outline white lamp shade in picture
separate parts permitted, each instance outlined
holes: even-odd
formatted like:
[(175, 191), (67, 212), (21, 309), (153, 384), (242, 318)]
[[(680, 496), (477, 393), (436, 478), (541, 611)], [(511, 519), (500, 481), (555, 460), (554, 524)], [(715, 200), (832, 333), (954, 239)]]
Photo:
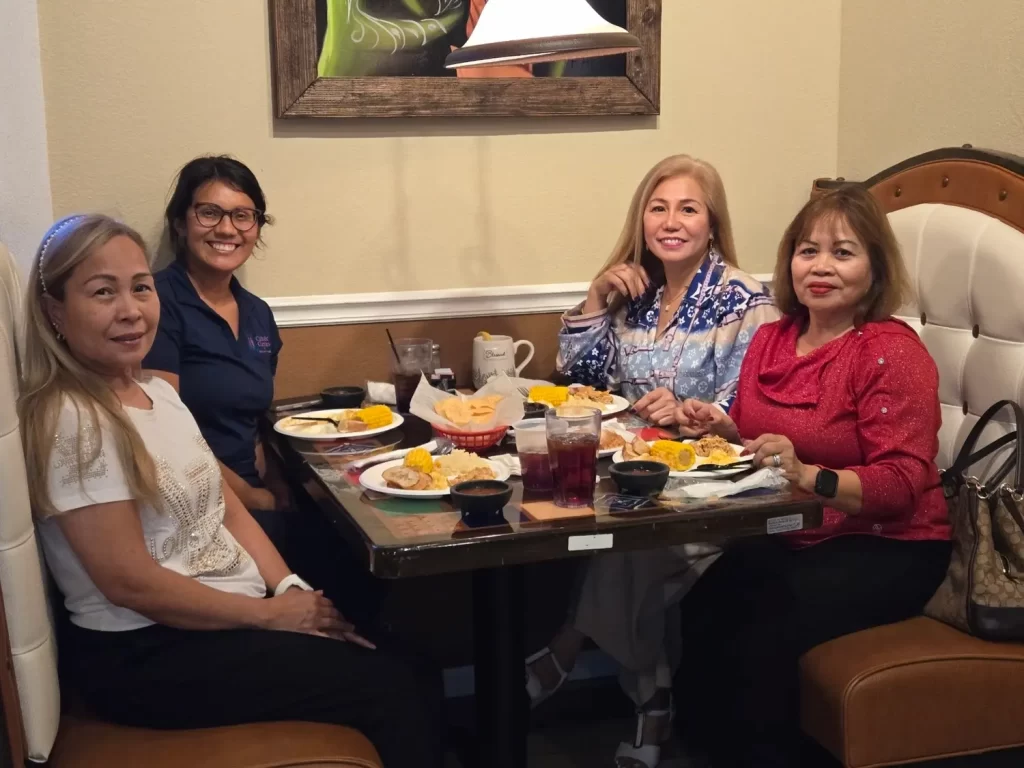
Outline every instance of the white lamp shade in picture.
[(528, 64), (613, 55), (640, 49), (640, 40), (625, 29), (607, 22), (584, 0), (488, 0), (465, 46), (452, 52), (446, 59), (446, 68), (484, 67), (505, 64)]

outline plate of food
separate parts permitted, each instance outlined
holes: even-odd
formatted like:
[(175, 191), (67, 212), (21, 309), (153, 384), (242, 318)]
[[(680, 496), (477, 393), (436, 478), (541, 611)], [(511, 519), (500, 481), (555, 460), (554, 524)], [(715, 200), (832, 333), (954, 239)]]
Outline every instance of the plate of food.
[(743, 448), (716, 436), (705, 436), (696, 440), (681, 442), (665, 440), (658, 440), (650, 443), (638, 437), (614, 454), (614, 462), (637, 460), (655, 461), (668, 465), (670, 469), (670, 476), (692, 478), (717, 478), (739, 474), (751, 470), (753, 457), (742, 455)]
[(451, 486), (474, 480), (507, 480), (510, 475), (509, 470), (499, 463), (483, 459), (472, 453), (458, 449), (445, 456), (433, 457), (424, 449), (414, 449), (404, 458), (372, 466), (362, 473), (359, 483), (366, 489), (380, 493), (405, 498), (437, 499), (448, 495)]
[(275, 431), (288, 436), (308, 440), (335, 440), (349, 438), (364, 438), (394, 429), (404, 423), (403, 417), (392, 412), (386, 405), (375, 405), (367, 408), (353, 409), (334, 409), (313, 411), (284, 417), (274, 424)]
[(581, 385), (571, 385), (566, 387), (550, 385), (551, 386), (534, 386), (529, 391), (528, 402), (542, 403), (556, 408), (564, 404), (586, 407), (592, 407), (600, 409), (605, 417), (620, 413), (629, 409), (630, 405), (629, 401), (622, 397), (593, 387)]

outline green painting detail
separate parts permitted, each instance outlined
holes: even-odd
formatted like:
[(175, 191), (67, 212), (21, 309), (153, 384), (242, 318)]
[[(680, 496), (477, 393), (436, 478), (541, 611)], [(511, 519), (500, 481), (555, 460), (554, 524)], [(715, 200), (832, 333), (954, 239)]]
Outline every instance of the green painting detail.
[[(326, 0), (326, 31), (318, 65), (318, 75), (326, 77), (364, 76), (390, 73), (379, 70), (388, 68), (389, 59), (402, 59), (402, 53), (423, 49), (451, 35), (466, 18), (466, 6), (462, 0), (397, 0), (407, 13), (407, 17), (393, 15), (389, 17), (370, 12), (365, 8), (373, 0)], [(432, 14), (424, 6), (431, 3), (437, 5)]]
[[(318, 74), (322, 77), (418, 76), (435, 77), (508, 77), (619, 76), (625, 74), (624, 56), (529, 66), (512, 66), (457, 72), (445, 68), (445, 59), (451, 51), (464, 45), (487, 0), (317, 0), (317, 36), (319, 44)], [(625, 0), (587, 0), (594, 8), (612, 23), (625, 24)]]

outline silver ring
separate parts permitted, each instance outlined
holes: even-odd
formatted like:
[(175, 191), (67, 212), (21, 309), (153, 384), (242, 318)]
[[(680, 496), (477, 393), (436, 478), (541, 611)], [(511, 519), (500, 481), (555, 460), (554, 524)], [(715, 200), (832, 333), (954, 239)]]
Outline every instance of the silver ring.
[(780, 454), (774, 454), (772, 457), (773, 463), (776, 468), (781, 468), (782, 462)]

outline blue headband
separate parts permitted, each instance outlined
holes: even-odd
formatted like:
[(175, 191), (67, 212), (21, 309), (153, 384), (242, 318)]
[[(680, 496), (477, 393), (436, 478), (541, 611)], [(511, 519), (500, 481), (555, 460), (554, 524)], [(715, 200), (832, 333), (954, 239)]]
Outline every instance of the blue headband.
[(88, 217), (84, 214), (73, 214), (65, 217), (59, 220), (52, 225), (47, 232), (39, 249), (38, 264), (39, 278), (44, 294), (48, 292), (43, 275), (43, 265), (50, 247), (58, 238), (61, 232), (67, 230), (70, 232), (74, 225)]

